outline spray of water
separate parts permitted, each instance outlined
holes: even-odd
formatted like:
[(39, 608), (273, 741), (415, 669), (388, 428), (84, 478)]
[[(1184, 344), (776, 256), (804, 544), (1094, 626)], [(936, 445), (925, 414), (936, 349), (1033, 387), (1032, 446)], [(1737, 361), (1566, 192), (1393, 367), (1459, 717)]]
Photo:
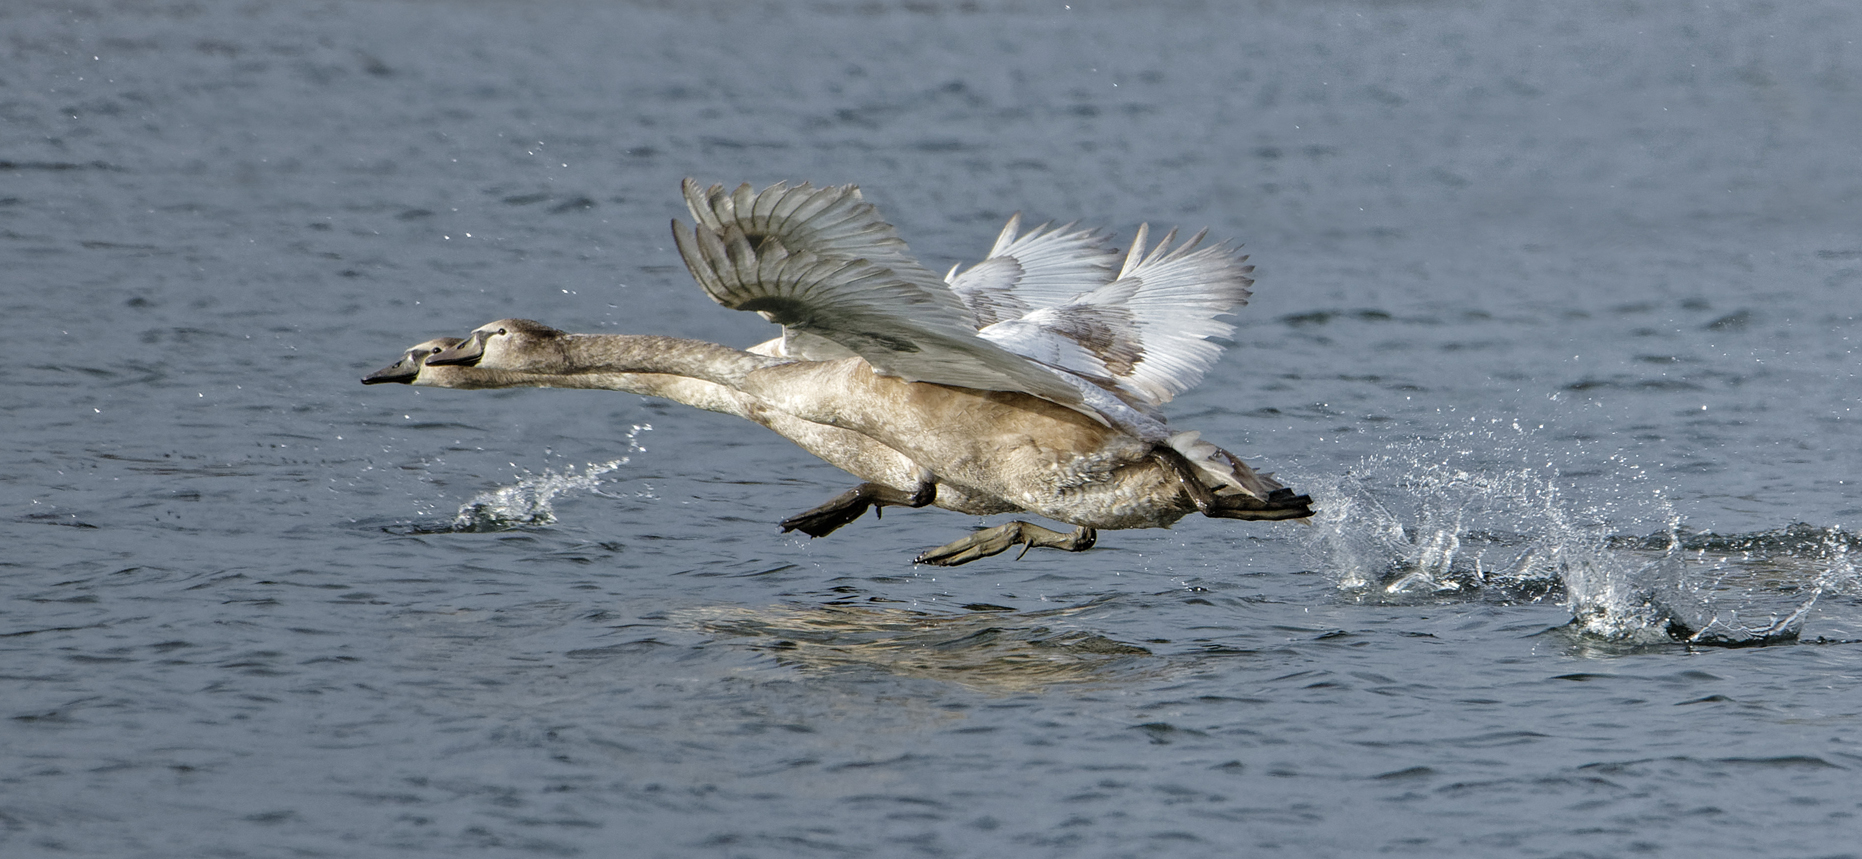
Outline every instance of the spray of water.
[(540, 474), (527, 474), (512, 485), (500, 487), (481, 493), (460, 507), (448, 530), (470, 532), (501, 531), (515, 528), (543, 526), (555, 522), (553, 502), (566, 493), (597, 490), (603, 476), (628, 463), (632, 454), (646, 450), (640, 443), (640, 435), (652, 429), (649, 424), (633, 425), (628, 435), (628, 455), (600, 464), (588, 464), (579, 471), (572, 466), (559, 471), (549, 469)]
[(1409, 601), (1457, 598), (1524, 600), (1560, 598), (1573, 614), (1572, 629), (1580, 635), (1631, 644), (1672, 643), (1745, 645), (1795, 641), (1806, 617), (1824, 592), (1856, 588), (1857, 573), (1849, 555), (1858, 538), (1839, 529), (1800, 525), (1767, 534), (1732, 538), (1687, 531), (1663, 492), (1649, 487), (1640, 469), (1615, 458), (1616, 472), (1586, 478), (1604, 486), (1584, 502), (1570, 497), (1558, 472), (1529, 431), (1514, 424), (1467, 431), (1442, 439), (1397, 444), (1335, 479), (1308, 481), (1320, 512), (1306, 538), (1308, 555), (1351, 597), (1364, 600)]
[(1795, 641), (1812, 609), (1826, 596), (1857, 596), (1859, 579), (1852, 553), (1862, 545), (1862, 538), (1844, 530), (1797, 524), (1758, 534), (1732, 536), (1676, 530), (1666, 561), (1678, 569), (1673, 575), (1695, 613), (1676, 620), (1675, 636), (1694, 643), (1734, 645)]
[(565, 493), (580, 490), (593, 490), (599, 485), (601, 476), (627, 463), (626, 457), (599, 464), (589, 464), (579, 472), (572, 465), (560, 472), (552, 470), (525, 476), (512, 485), (500, 487), (480, 494), (461, 507), (453, 520), (451, 530), (470, 532), (497, 531), (555, 523), (553, 500)]

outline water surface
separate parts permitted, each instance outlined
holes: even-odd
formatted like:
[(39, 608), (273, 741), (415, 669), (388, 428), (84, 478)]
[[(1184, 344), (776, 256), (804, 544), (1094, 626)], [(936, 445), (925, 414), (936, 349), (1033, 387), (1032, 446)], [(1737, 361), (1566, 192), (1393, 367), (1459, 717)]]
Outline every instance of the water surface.
[[(8, 856), (336, 855), (859, 856), (1857, 855), (1862, 589), (1857, 577), (1857, 348), (1862, 342), (1858, 13), (1845, 4), (1028, 4), (206, 3), (15, 3), (0, 11), (0, 308), (8, 322), (0, 592), (0, 849)], [(1169, 415), (1316, 497), (1322, 514), (1306, 525), (1187, 520), (1173, 530), (1105, 533), (1091, 553), (1006, 555), (947, 571), (908, 562), (980, 522), (944, 511), (897, 511), (812, 542), (773, 525), (845, 489), (850, 479), (751, 424), (633, 396), (573, 391), (456, 392), (355, 384), (413, 342), (517, 314), (575, 330), (675, 334), (746, 346), (770, 335), (760, 319), (714, 307), (688, 280), (666, 235), (686, 175), (708, 182), (859, 182), (933, 268), (980, 256), (1009, 214), (1131, 230), (1180, 224), (1246, 243), (1260, 279), (1226, 360)]]

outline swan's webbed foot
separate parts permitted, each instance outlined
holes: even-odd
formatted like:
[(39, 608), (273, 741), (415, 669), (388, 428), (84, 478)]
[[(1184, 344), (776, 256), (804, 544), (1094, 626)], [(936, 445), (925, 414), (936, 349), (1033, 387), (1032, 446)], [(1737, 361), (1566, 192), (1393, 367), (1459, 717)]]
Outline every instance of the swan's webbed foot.
[(921, 483), (910, 493), (880, 484), (868, 482), (852, 489), (817, 507), (782, 521), (780, 525), (784, 533), (800, 530), (812, 537), (822, 537), (860, 518), (871, 506), (877, 515), (884, 506), (924, 507), (935, 501), (936, 485), (932, 482)]
[(1311, 505), (1312, 501), (1309, 495), (1295, 494), (1293, 490), (1283, 487), (1272, 491), (1265, 501), (1242, 495), (1225, 495), (1216, 497), (1214, 509), (1204, 513), (1213, 518), (1225, 518), (1247, 520), (1279, 520), (1303, 518), (1314, 515)]
[(1088, 550), (1096, 543), (1096, 530), (1087, 526), (1079, 526), (1071, 533), (1065, 534), (1018, 520), (999, 526), (988, 528), (919, 555), (913, 562), (943, 566), (955, 566), (1000, 553), (1017, 544), (1023, 544), (1026, 548), (1041, 547), (1054, 548), (1075, 552)]

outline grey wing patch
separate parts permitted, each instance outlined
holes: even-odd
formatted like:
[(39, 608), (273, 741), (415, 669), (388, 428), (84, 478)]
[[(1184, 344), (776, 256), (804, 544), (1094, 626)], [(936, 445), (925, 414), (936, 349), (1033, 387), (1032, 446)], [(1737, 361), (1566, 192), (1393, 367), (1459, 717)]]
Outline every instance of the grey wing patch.
[(806, 325), (809, 317), (809, 308), (806, 303), (787, 296), (763, 296), (746, 300), (736, 305), (735, 309), (762, 313), (771, 321), (786, 326)]
[(1136, 335), (1137, 329), (1134, 314), (1125, 307), (1076, 304), (1056, 309), (1047, 327), (1056, 333), (1066, 337), (1099, 359), (1112, 377), (1128, 376), (1145, 355), (1144, 345)]
[(891, 271), (896, 278), (930, 292), (943, 293), (937, 298), (962, 313), (962, 305), (939, 278), (913, 258), (907, 245), (854, 185), (815, 187), (808, 183), (793, 186), (778, 182), (758, 192), (746, 183), (729, 192), (720, 184), (701, 190), (694, 180), (687, 178), (681, 186), (689, 209), (702, 231), (740, 234), (759, 257), (766, 253), (771, 242), (824, 259), (844, 261), (864, 260)]
[(949, 280), (952, 289), (974, 314), (979, 329), (1003, 320), (1020, 318), (1030, 311), (1031, 305), (1016, 294), (1014, 286), (1024, 277), (1025, 269), (1019, 261), (1011, 257), (991, 257), (959, 274), (953, 273)]
[(922, 351), (916, 343), (908, 339), (879, 332), (867, 331), (844, 332), (843, 338), (860, 343), (863, 348), (848, 347), (862, 354), (874, 349), (895, 353), (917, 353)]

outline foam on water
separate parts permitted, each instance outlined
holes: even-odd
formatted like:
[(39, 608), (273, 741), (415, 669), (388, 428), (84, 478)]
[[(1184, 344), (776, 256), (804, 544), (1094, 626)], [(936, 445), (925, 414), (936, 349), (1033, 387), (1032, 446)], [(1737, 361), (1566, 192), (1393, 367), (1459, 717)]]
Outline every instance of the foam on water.
[(1732, 646), (1796, 641), (1806, 616), (1825, 592), (1856, 590), (1858, 577), (1850, 553), (1859, 538), (1841, 529), (1799, 524), (1763, 534), (1729, 536), (1689, 531), (1660, 488), (1647, 488), (1640, 470), (1618, 460), (1619, 474), (1602, 474), (1590, 501), (1578, 502), (1528, 430), (1512, 425), (1393, 445), (1340, 477), (1310, 481), (1319, 512), (1306, 539), (1308, 552), (1344, 593), (1365, 601), (1420, 601), (1447, 597), (1534, 601), (1560, 597), (1573, 614), (1571, 629), (1581, 635), (1630, 644), (1685, 643)]

